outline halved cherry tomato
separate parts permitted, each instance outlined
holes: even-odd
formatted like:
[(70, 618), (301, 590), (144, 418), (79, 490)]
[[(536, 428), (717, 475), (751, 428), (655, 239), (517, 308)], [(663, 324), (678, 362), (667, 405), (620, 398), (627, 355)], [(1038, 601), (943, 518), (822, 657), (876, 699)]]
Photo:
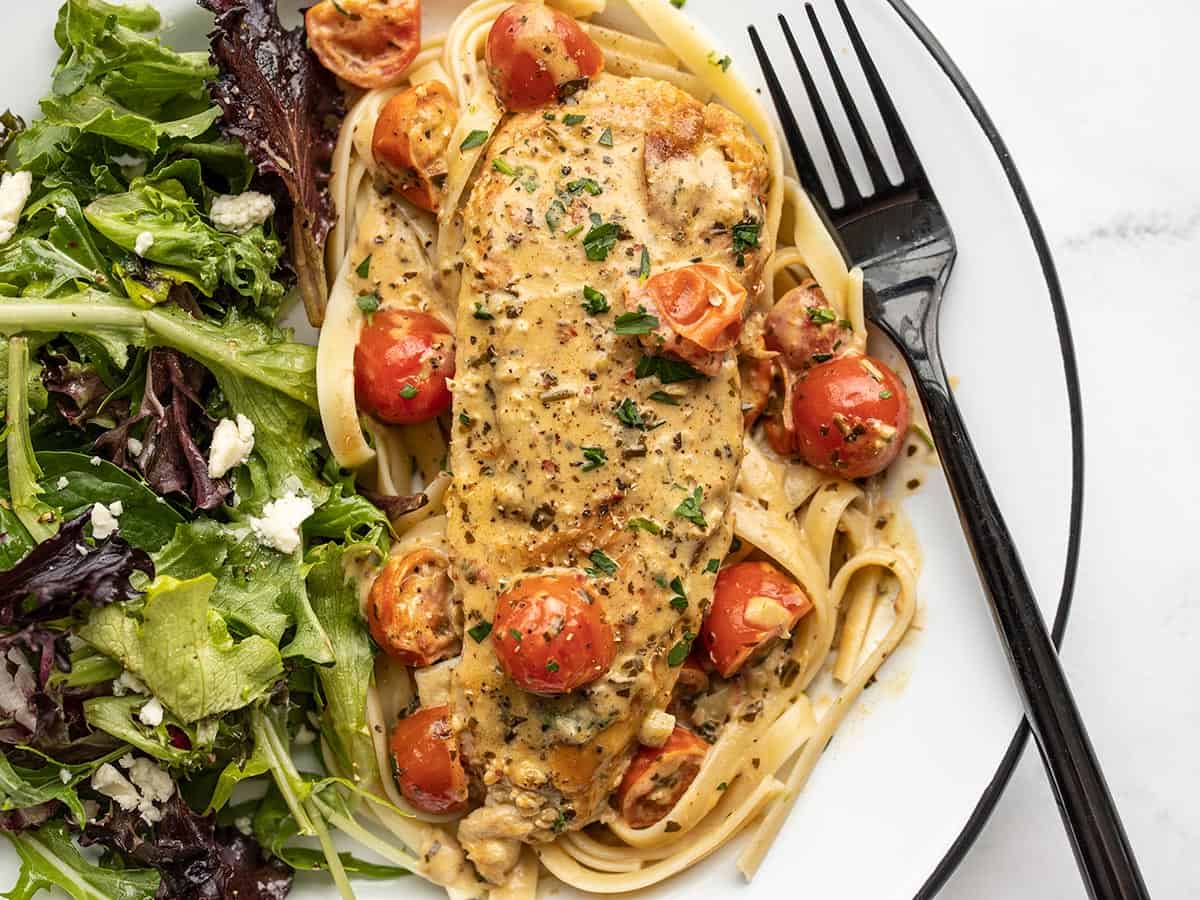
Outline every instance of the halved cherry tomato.
[(642, 337), (642, 342), (653, 349), (679, 357), (710, 376), (720, 370), (724, 353), (736, 345), (742, 326), (742, 314), (747, 298), (746, 290), (721, 266), (709, 264), (693, 264), (659, 273), (626, 294), (626, 303), (630, 310), (641, 308), (659, 319), (659, 328)]
[(346, 81), (366, 89), (386, 87), (399, 83), (420, 48), (421, 0), (322, 0), (307, 11), (305, 19), (309, 44), (324, 67)]
[(412, 424), (430, 420), (448, 409), (452, 398), (446, 382), (455, 372), (454, 339), (442, 322), (430, 315), (412, 310), (384, 309), (374, 313), (363, 329), (355, 353), (355, 379), (357, 400), (360, 407), (381, 421), (393, 424)]
[(598, 598), (589, 590), (586, 580), (580, 575), (530, 576), (499, 597), (493, 621), (492, 634), (498, 659), (505, 670), (518, 686), (529, 692), (546, 695), (567, 693), (600, 677), (611, 665), (615, 651), (612, 629), (603, 619)]
[(442, 553), (426, 548), (420, 548), (402, 555), (392, 556), (372, 586), (367, 603), (367, 617), (372, 638), (386, 653), (409, 666), (422, 667), (456, 655), (461, 649), (462, 626), (461, 613), (452, 603), (452, 587), (448, 572), (448, 561)]
[(440, 182), (447, 173), (446, 152), (458, 118), (456, 104), (448, 88), (439, 81), (429, 81), (405, 90), (392, 97), (383, 108), (374, 128), (372, 147), (374, 158), (390, 177), (399, 193), (416, 206), (435, 213), (439, 208), (441, 196)]
[(734, 674), (761, 649), (765, 650), (771, 641), (790, 632), (795, 625), (812, 607), (812, 602), (798, 584), (771, 563), (762, 561), (740, 563), (722, 568), (717, 577), (712, 604), (702, 626), (701, 636), (711, 660), (719, 673), (727, 678)]
[(885, 468), (897, 457), (910, 421), (910, 409), (907, 394), (898, 376), (882, 361), (866, 355), (849, 355), (816, 366), (804, 372), (793, 387), (792, 408), (793, 426), (800, 454), (808, 464), (822, 471), (846, 478), (873, 476)]
[(585, 86), (581, 81), (594, 77), (603, 67), (603, 53), (573, 18), (549, 6), (535, 3), (517, 3), (500, 14), (489, 33), (486, 50), (488, 73), (501, 101), (510, 110), (530, 110), (564, 99), (572, 90)]
[(690, 731), (677, 725), (666, 743), (660, 748), (641, 747), (630, 763), (617, 794), (618, 808), (625, 822), (634, 828), (646, 828), (658, 822), (668, 814), (687, 790), (698, 773), (709, 747), (705, 741)]
[(390, 744), (395, 776), (402, 795), (417, 809), (432, 814), (452, 813), (464, 809), (468, 801), (468, 781), (460, 755), (457, 737), (451, 727), (448, 706), (422, 708), (399, 721), (392, 730)]
[(855, 349), (852, 343), (853, 332), (849, 322), (841, 319), (829, 304), (815, 281), (809, 280), (787, 292), (774, 306), (766, 320), (764, 339), (767, 348), (779, 352), (787, 365), (797, 372), (831, 359), (836, 355)]

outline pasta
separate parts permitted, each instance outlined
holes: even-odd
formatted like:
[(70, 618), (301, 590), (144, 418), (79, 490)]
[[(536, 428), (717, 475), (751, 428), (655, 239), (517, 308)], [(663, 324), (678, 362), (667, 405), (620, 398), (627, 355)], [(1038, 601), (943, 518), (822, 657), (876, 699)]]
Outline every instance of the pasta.
[[(749, 671), (730, 680), (725, 688), (732, 696), (699, 771), (667, 815), (650, 827), (634, 828), (619, 817), (524, 848), (505, 882), (490, 891), (494, 898), (534, 897), (539, 867), (579, 890), (615, 894), (653, 885), (704, 859), (743, 831), (751, 836), (737, 863), (747, 880), (753, 876), (835, 730), (913, 623), (920, 556), (911, 528), (878, 477), (862, 482), (832, 476), (774, 451), (760, 429), (747, 432), (731, 508), (734, 544), (723, 565), (747, 559), (767, 559), (801, 585), (813, 605), (792, 634), (752, 668), (787, 673), (777, 685), (763, 689)], [(370, 137), (384, 104), (402, 88), (375, 89), (359, 96), (346, 119), (335, 155), (332, 188), (341, 220), (329, 240), (330, 302), (319, 348), (318, 379), (322, 419), (336, 459), (384, 494), (426, 492), (427, 506), (396, 521), (396, 555), (421, 547), (446, 553), (447, 433), (435, 422), (390, 426), (362, 415), (355, 402), (354, 350), (369, 312), (356, 301), (352, 270), (387, 234), (387, 246), (420, 267), (421, 276), (407, 280), (395, 299), (453, 326), (460, 289), (464, 204), (486, 148), (470, 136), (494, 132), (504, 116), (482, 61), (489, 29), (509, 0), (476, 0), (458, 16), (445, 36), (428, 40), (410, 70), (410, 84), (441, 80), (452, 94), (459, 116), (449, 139), (440, 211), (436, 216), (380, 197)], [(813, 278), (858, 348), (866, 347), (862, 271), (848, 269), (811, 201), (785, 171), (780, 142), (757, 98), (735, 73), (709, 63), (710, 48), (684, 14), (659, 0), (628, 0), (657, 42), (588, 23), (585, 30), (603, 50), (609, 72), (667, 81), (705, 103), (714, 96), (747, 123), (765, 144), (769, 177), (762, 241), (774, 250), (763, 263), (761, 296), (754, 298), (750, 314), (764, 314), (786, 289)], [(412, 850), (414, 871), (459, 896), (476, 896), (481, 889), (456, 837), (453, 815), (432, 815), (411, 806), (385, 774), (382, 784), (368, 785), (412, 818), (379, 807), (375, 815)], [(409, 668), (381, 653), (368, 708), (381, 772), (389, 773), (386, 732), (402, 711), (440, 690), (440, 672), (415, 681)], [(577, 18), (603, 13), (603, 0), (560, 0), (557, 6)], [(837, 694), (824, 704), (808, 693), (822, 672), (831, 673)]]

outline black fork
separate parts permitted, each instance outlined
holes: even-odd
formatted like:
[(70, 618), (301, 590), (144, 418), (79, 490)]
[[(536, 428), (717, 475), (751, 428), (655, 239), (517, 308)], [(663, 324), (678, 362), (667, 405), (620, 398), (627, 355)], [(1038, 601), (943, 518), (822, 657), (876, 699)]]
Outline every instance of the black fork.
[(848, 263), (864, 269), (866, 316), (893, 340), (907, 361), (982, 581), (1090, 897), (1100, 900), (1132, 900), (1149, 897), (1132, 850), (1019, 557), (949, 387), (938, 346), (938, 312), (957, 252), (951, 228), (900, 118), (844, 1), (834, 0), (883, 121), (902, 173), (900, 184), (891, 183), (811, 3), (806, 4), (806, 14), (872, 182), (866, 191), (859, 191), (841, 142), (786, 18), (779, 16), (784, 38), (799, 71), (844, 201), (833, 208), (811, 154), (755, 27), (749, 26), (750, 37), (775, 105), (802, 184), (835, 229)]

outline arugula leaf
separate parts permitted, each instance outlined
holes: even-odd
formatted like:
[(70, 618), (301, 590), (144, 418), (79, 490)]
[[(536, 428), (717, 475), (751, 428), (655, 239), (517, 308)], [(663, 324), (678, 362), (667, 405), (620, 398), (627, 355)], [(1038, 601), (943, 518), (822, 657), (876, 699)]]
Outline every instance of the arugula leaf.
[(243, 708), (265, 694), (283, 673), (282, 661), (276, 645), (256, 635), (235, 643), (219, 613), (208, 602), (218, 580), (210, 574), (182, 581), (164, 575), (151, 584), (140, 610), (117, 604), (95, 611), (79, 631), (79, 636), (121, 663), (144, 682), (151, 692), (185, 723)]
[(9, 341), (7, 376), (8, 383), (6, 446), (9, 477), (9, 488), (13, 510), (30, 536), (37, 542), (44, 541), (54, 533), (59, 515), (40, 498), (44, 491), (38, 481), (42, 474), (33, 450), (29, 427), (28, 381), (30, 364), (27, 338), (15, 337)]
[[(4, 755), (0, 755), (0, 810), (5, 812), (35, 807), (43, 804), (61, 802), (69, 808), (79, 823), (86, 821), (87, 817), (82, 804), (75, 790), (75, 786), (87, 777), (95, 766), (77, 767), (77, 771), (58, 766), (46, 766), (36, 769), (28, 769), (14, 766)], [(59, 772), (67, 772), (68, 778), (64, 783)]]
[(161, 877), (153, 870), (109, 868), (94, 864), (85, 859), (71, 840), (62, 824), (48, 824), (37, 831), (16, 835), (7, 835), (21, 859), (22, 866), (18, 882), (5, 896), (11, 900), (31, 900), (39, 891), (60, 888), (76, 900), (153, 900), (159, 887)]

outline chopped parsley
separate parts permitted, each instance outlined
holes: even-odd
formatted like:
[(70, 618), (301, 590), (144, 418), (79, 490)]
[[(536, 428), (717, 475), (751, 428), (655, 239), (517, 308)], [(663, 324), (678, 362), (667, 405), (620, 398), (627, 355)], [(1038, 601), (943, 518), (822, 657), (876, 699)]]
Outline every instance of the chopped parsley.
[(586, 120), (586, 115), (576, 114), (566, 114), (563, 119), (563, 123), (568, 126), (573, 126), (581, 123)]
[(485, 620), (468, 629), (468, 634), (475, 642), (480, 643), (490, 635), (493, 626), (491, 622)]
[(686, 598), (686, 593), (683, 587), (680, 576), (676, 576), (669, 582), (670, 589), (676, 593)]
[(617, 418), (621, 423), (634, 428), (645, 430), (646, 426), (642, 416), (634, 402), (628, 398), (624, 398), (613, 410)]
[[(717, 785), (716, 790), (720, 791), (724, 791), (728, 789), (728, 785), (727, 782), (722, 782)], [(671, 1), (674, 2), (674, 0)]]
[(411, 383), (404, 386), (399, 393), (402, 398), (407, 399), (412, 399), (416, 397), (418, 393), (418, 388)]
[(608, 147), (610, 148), (614, 146), (611, 128), (605, 128), (598, 140), (598, 143), (602, 146)]
[(680, 641), (672, 647), (668, 654), (667, 660), (670, 667), (678, 667), (685, 661), (690, 652), (692, 643), (697, 636), (686, 629)]
[(460, 145), (460, 150), (464, 151), (481, 146), (487, 141), (489, 134), (487, 131), (475, 129), (470, 132)]
[(707, 58), (709, 63), (720, 68), (723, 72), (728, 70), (732, 62), (731, 56), (726, 55), (722, 56), (718, 56), (716, 51), (711, 51)]
[(584, 77), (568, 81), (558, 86), (557, 91), (557, 98), (560, 103), (571, 97), (580, 91), (586, 89), (589, 85), (589, 78)]
[(660, 535), (662, 531), (661, 526), (649, 519), (642, 517), (639, 517), (628, 520), (627, 527), (631, 530), (643, 530), (653, 535)]
[(879, 395), (879, 399), (885, 400), (890, 399), (893, 395), (893, 391), (884, 389), (886, 390), (881, 391)]
[(620, 234), (621, 228), (614, 222), (603, 223), (599, 222), (599, 215), (592, 214), (592, 227), (584, 237), (583, 244), (587, 258), (591, 261), (604, 261), (615, 244)]
[(531, 173), (522, 180), (522, 186), (527, 193), (533, 193), (538, 189), (539, 182), (535, 174)]
[(713, 573), (718, 573), (720, 562), (717, 558), (708, 559), (705, 569), (706, 572)]
[(671, 5), (677, 9), (681, 9), (685, 6), (686, 0), (670, 0)]
[(567, 189), (570, 193), (575, 194), (585, 191), (592, 196), (598, 196), (604, 191), (597, 181), (589, 177), (585, 177), (572, 181), (567, 184)]
[(682, 612), (686, 610), (688, 606), (688, 600), (683, 595), (676, 595), (671, 598), (670, 605), (679, 612)]
[(494, 315), (487, 310), (483, 305), (481, 301), (476, 301), (473, 316), (476, 320), (494, 320)]
[(648, 279), (650, 275), (650, 270), (651, 264), (648, 249), (643, 245), (640, 261), (639, 272), (639, 280), (644, 281)]
[(543, 115), (543, 119), (549, 121), (555, 121), (556, 117), (556, 114), (552, 112), (544, 112)]
[(583, 229), (584, 225), (581, 223), (564, 232), (564, 238), (573, 238), (579, 234)]
[(509, 633), (513, 640), (517, 643), (522, 643), (522, 634), (518, 629), (514, 628), (510, 628)]
[(469, 428), (473, 426), (473, 420), (466, 412), (459, 412), (458, 419), (462, 426)]
[(597, 549), (592, 551), (589, 555), (589, 560), (593, 563), (593, 567), (585, 568), (585, 572), (591, 577), (611, 576), (616, 573), (618, 567), (617, 563), (610, 558), (601, 550)]
[(609, 311), (610, 306), (605, 295), (589, 285), (583, 286), (583, 293), (584, 301), (582, 305), (585, 311), (590, 315), (599, 315)]
[(596, 447), (582, 447), (581, 449), (585, 462), (582, 466), (582, 471), (588, 472), (599, 468), (607, 462), (607, 457), (606, 453), (602, 448)]
[(837, 318), (836, 312), (831, 307), (808, 307), (806, 311), (809, 320), (816, 324), (826, 324), (835, 322)]
[(646, 312), (643, 306), (639, 306), (637, 312), (629, 312), (618, 315), (614, 321), (614, 333), (621, 335), (640, 335), (652, 333), (660, 324), (657, 317)]
[(735, 255), (738, 267), (745, 265), (744, 253), (748, 250), (758, 248), (761, 225), (753, 220), (747, 219), (733, 226), (732, 231), (732, 249)]
[(702, 490), (698, 485), (692, 493), (679, 504), (674, 511), (675, 515), (691, 522), (701, 528), (705, 528), (706, 524), (701, 507), (703, 499)]
[(551, 203), (545, 215), (545, 219), (548, 229), (552, 234), (556, 231), (566, 212), (566, 208), (560, 199), (555, 199)]
[(507, 161), (498, 157), (493, 160), (492, 166), (495, 170), (507, 176), (514, 177), (518, 175), (518, 170), (513, 168)]
[(679, 399), (669, 393), (662, 391), (655, 391), (649, 395), (649, 400), (669, 405), (675, 406), (679, 405)]
[(825, 353), (815, 353), (811, 355), (811, 358), (814, 362), (819, 363), (827, 362), (833, 358), (833, 353), (823, 352)]
[(635, 367), (635, 375), (638, 379), (657, 377), (662, 384), (669, 384), (703, 378), (703, 374), (688, 363), (668, 357), (649, 355), (643, 355)]
[(357, 276), (366, 279), (369, 275), (372, 258), (372, 255), (368, 254), (358, 265), (355, 270)]
[(555, 660), (551, 659), (545, 664), (545, 668), (547, 672), (553, 673), (559, 671), (560, 666)]
[(371, 314), (380, 308), (380, 299), (377, 293), (371, 293), (359, 295), (356, 300), (357, 307), (365, 313)]

